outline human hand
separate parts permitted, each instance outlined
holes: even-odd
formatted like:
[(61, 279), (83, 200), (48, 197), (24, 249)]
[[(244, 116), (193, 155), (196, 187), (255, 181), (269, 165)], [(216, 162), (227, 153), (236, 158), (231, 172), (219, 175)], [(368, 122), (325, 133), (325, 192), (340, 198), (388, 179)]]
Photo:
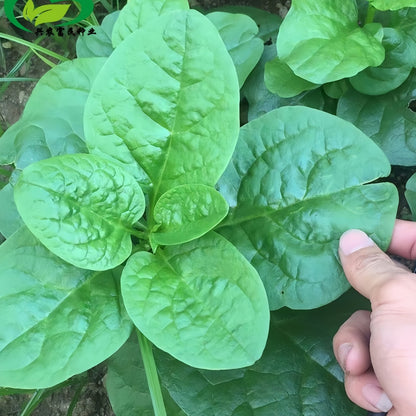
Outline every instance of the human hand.
[[(341, 326), (333, 340), (334, 353), (345, 373), (345, 387), (348, 397), (359, 406), (373, 412), (388, 412), (388, 416), (416, 416), (416, 276), (406, 268), (396, 263), (383, 253), (365, 233), (357, 230), (350, 230), (343, 234), (340, 240), (339, 254), (346, 276), (353, 287), (371, 301), (372, 312), (366, 311), (357, 311)], [(416, 223), (397, 220), (389, 249), (391, 253), (410, 259), (416, 258)]]

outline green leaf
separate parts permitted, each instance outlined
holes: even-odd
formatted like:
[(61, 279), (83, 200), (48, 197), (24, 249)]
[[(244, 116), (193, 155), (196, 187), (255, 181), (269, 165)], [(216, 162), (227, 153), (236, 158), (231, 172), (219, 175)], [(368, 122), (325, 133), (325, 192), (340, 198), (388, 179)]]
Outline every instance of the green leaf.
[(144, 212), (145, 202), (142, 191), (132, 176), (122, 170), (119, 166), (97, 156), (85, 154), (60, 156), (32, 164), (23, 171), (14, 189), (15, 200), (19, 212), (31, 232), (52, 252), (66, 261), (78, 267), (94, 270), (104, 270), (113, 268), (122, 263), (131, 253), (132, 245), (130, 234), (133, 226), (140, 218)]
[(398, 30), (391, 28), (385, 28), (384, 31), (383, 45), (386, 51), (386, 56), (384, 61), (381, 66), (368, 68), (358, 74), (350, 79), (352, 86), (358, 91), (364, 94), (373, 95), (382, 95), (394, 90), (405, 82), (412, 70), (412, 68), (416, 63), (416, 44), (402, 33)]
[(368, 304), (353, 294), (348, 294), (336, 302), (324, 308), (312, 311), (300, 311), (289, 313), (282, 311), (273, 314), (269, 338), (262, 358), (254, 365), (244, 369), (216, 372), (191, 368), (161, 352), (156, 352), (156, 359), (163, 384), (174, 399), (189, 416), (259, 416), (282, 415), (298, 416), (313, 415), (338, 416), (342, 415), (355, 416), (363, 416), (368, 413), (355, 405), (346, 397), (343, 381), (343, 373), (336, 361), (332, 349), (332, 338), (339, 327), (347, 318), (353, 309), (368, 308)]
[(1, 208), (0, 225), (0, 232), (4, 237), (8, 238), (22, 226), (23, 222), (17, 210), (14, 200), (13, 192), (13, 188), (11, 184), (7, 184), (5, 187), (0, 190), (0, 204)]
[(324, 107), (324, 100), (321, 92), (319, 89), (287, 99), (278, 96), (270, 92), (267, 88), (264, 81), (265, 67), (266, 63), (276, 57), (276, 49), (274, 45), (266, 45), (264, 49), (263, 55), (258, 64), (249, 76), (241, 91), (242, 95), (247, 99), (249, 105), (248, 114), (248, 121), (253, 120), (270, 111), (277, 108), (288, 105), (303, 105), (321, 109)]
[(271, 309), (287, 306), (297, 309), (310, 309), (326, 304), (340, 296), (349, 286), (338, 260), (338, 240), (342, 233), (350, 228), (359, 228), (367, 232), (386, 250), (390, 240), (397, 208), (397, 189), (391, 184), (361, 185), (389, 174), (390, 165), (384, 154), (370, 139), (349, 123), (327, 113), (304, 107), (283, 107), (250, 122), (241, 129), (239, 140), (233, 159), (219, 183), (219, 189), (230, 205), (230, 213), (218, 230), (238, 248), (258, 271), (265, 285)]
[(113, 46), (116, 47), (134, 31), (150, 23), (158, 17), (174, 11), (189, 9), (189, 5), (187, 0), (130, 0), (123, 8), (113, 30), (112, 37)]
[(263, 52), (264, 46), (262, 40), (256, 36), (259, 30), (255, 21), (248, 16), (243, 14), (236, 14), (221, 12), (214, 12), (206, 15), (216, 27), (232, 59), (236, 68), (240, 87), (242, 86), (250, 73), (258, 62)]
[(86, 105), (85, 116), (85, 131), (90, 151), (114, 159), (123, 164), (129, 172), (138, 177), (143, 168), (153, 183), (153, 198), (150, 203), (151, 209), (160, 195), (173, 187), (188, 183), (199, 183), (213, 186), (225, 169), (234, 149), (238, 135), (239, 121), (239, 86), (233, 63), (217, 31), (210, 21), (198, 12), (192, 10), (161, 16), (157, 21), (138, 30), (122, 43), (109, 58), (97, 77)]
[(380, 24), (365, 25), (362, 29), (358, 25), (358, 13), (355, 0), (293, 0), (292, 5), (280, 28), (277, 40), (277, 49), (279, 58), (290, 66), (296, 75), (311, 82), (319, 84), (333, 81), (352, 76), (369, 66), (378, 66), (384, 61), (384, 49), (381, 43), (383, 32)]
[(121, 304), (119, 296), (119, 273), (112, 271), (99, 273), (75, 268), (55, 256), (39, 243), (26, 228), (22, 228), (0, 246), (0, 313), (2, 317), (0, 325), (0, 385), (9, 387), (29, 389), (50, 387), (64, 381), (75, 374), (85, 371), (104, 360), (120, 348), (129, 336), (131, 329), (131, 324)]
[(278, 95), (283, 98), (288, 98), (293, 97), (305, 91), (317, 88), (319, 86), (295, 75), (289, 66), (277, 57), (272, 60), (267, 62), (266, 61), (264, 79), (266, 87), (273, 93)]
[(409, 166), (416, 165), (416, 115), (412, 109), (412, 103), (416, 101), (416, 71), (413, 71), (406, 82), (395, 90), (387, 94), (375, 97), (361, 94), (351, 89), (341, 97), (338, 104), (337, 115), (352, 123), (377, 143), (386, 154), (391, 164)]
[[(154, 416), (151, 398), (149, 392), (147, 381), (138, 343), (135, 334), (107, 361), (108, 369), (105, 381), (106, 388), (113, 410), (117, 416)], [(164, 399), (165, 408), (169, 416), (186, 416), (175, 403), (166, 390), (162, 388)]]
[(193, 184), (189, 185), (182, 185), (171, 189), (161, 196), (154, 207), (153, 218), (155, 223), (150, 238), (152, 246), (159, 245), (166, 245), (181, 244), (202, 236), (217, 225), (228, 214), (228, 206), (221, 194), (217, 192), (214, 188), (203, 185)]
[(108, 57), (113, 51), (112, 41), (111, 38), (114, 25), (120, 13), (118, 10), (105, 16), (100, 26), (90, 26), (86, 28), (86, 34), (92, 27), (96, 33), (92, 36), (78, 36), (76, 44), (76, 51), (78, 58), (91, 57)]
[(93, 80), (105, 61), (104, 58), (77, 59), (63, 63), (50, 70), (39, 80), (28, 101), (21, 119), (7, 130), (0, 139), (0, 164), (8, 164), (15, 163), (17, 167), (21, 169), (36, 161), (62, 154), (88, 152), (84, 141), (83, 122), (83, 116), (84, 106)]
[(405, 197), (409, 205), (410, 209), (412, 213), (413, 220), (415, 220), (416, 218), (416, 174), (413, 174), (407, 182), (406, 184)]
[(371, 6), (375, 7), (376, 9), (385, 11), (386, 10), (396, 10), (408, 7), (416, 7), (416, 0), (367, 0), (369, 1)]
[(231, 243), (212, 232), (199, 239), (180, 246), (169, 246), (154, 255), (146, 252), (139, 252), (130, 257), (123, 271), (121, 283), (123, 299), (128, 313), (136, 326), (154, 345), (186, 363), (199, 368), (216, 369), (236, 368), (249, 365), (260, 358), (266, 341), (269, 324), (269, 314), (266, 294), (258, 274)]
[(67, 12), (71, 5), (69, 4), (47, 4), (35, 8), (33, 11), (32, 18), (35, 22), (35, 26), (46, 23), (51, 23), (56, 22), (64, 18)]
[(243, 14), (248, 16), (256, 22), (259, 31), (257, 35), (260, 38), (265, 42), (272, 41), (274, 44), (275, 42), (280, 25), (282, 21), (282, 18), (276, 14), (273, 14), (265, 10), (260, 9), (256, 7), (245, 6), (241, 5), (231, 5), (215, 8), (210, 10), (230, 13), (237, 14)]

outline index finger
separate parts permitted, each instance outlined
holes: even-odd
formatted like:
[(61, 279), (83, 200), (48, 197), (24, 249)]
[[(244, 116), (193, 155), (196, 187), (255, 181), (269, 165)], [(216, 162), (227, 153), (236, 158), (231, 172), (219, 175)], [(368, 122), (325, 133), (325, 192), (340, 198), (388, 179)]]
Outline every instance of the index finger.
[(388, 251), (392, 254), (394, 254), (407, 259), (416, 259), (416, 222), (400, 220), (396, 220), (395, 225), (393, 231), (392, 239)]

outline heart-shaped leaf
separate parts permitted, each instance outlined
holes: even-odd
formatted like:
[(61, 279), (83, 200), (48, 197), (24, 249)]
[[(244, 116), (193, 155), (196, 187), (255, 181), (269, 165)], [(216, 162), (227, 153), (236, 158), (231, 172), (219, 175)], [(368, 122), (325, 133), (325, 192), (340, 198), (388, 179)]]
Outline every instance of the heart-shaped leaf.
[(217, 234), (212, 232), (196, 240), (180, 246), (169, 246), (154, 255), (146, 252), (139, 252), (130, 257), (123, 271), (121, 283), (122, 296), (128, 313), (136, 326), (153, 344), (184, 362), (195, 367), (211, 369), (222, 369), (243, 367), (251, 364), (261, 357), (267, 337), (269, 322), (269, 314), (266, 294), (258, 274), (233, 245)]
[(49, 250), (66, 261), (79, 267), (94, 270), (104, 270), (113, 268), (123, 262), (131, 254), (132, 244), (130, 234), (133, 226), (143, 214), (145, 205), (144, 195), (134, 178), (117, 165), (94, 155), (81, 154), (60, 156), (35, 163), (24, 169), (14, 189), (15, 199), (18, 210), (26, 225)]
[(130, 0), (123, 8), (113, 30), (112, 37), (113, 46), (116, 47), (127, 37), (136, 30), (150, 23), (159, 16), (175, 11), (189, 9), (189, 5), (187, 0)]
[(195, 11), (175, 12), (160, 17), (152, 24), (144, 26), (126, 39), (112, 54), (97, 77), (86, 105), (85, 116), (85, 130), (88, 146), (92, 153), (100, 154), (123, 163), (126, 169), (136, 177), (143, 168), (153, 183), (153, 196), (150, 203), (151, 210), (160, 195), (175, 186), (188, 183), (198, 183), (213, 186), (223, 172), (232, 154), (238, 136), (239, 120), (239, 87), (234, 65), (216, 29), (207, 18)]
[(222, 195), (213, 188), (205, 185), (192, 184), (188, 185), (181, 185), (171, 189), (161, 196), (154, 208), (153, 215), (154, 226), (150, 238), (152, 245), (169, 245), (185, 243), (203, 235), (216, 226), (228, 213), (228, 206)]
[(358, 93), (357, 91), (351, 89), (341, 97), (338, 103), (337, 115), (352, 123), (377, 143), (386, 154), (391, 164), (398, 165), (412, 166), (416, 165), (416, 115), (415, 111), (416, 95), (416, 71), (413, 71), (407, 80), (398, 88), (390, 93), (374, 97)]
[(362, 28), (358, 26), (358, 12), (355, 0), (293, 0), (289, 11), (280, 28), (277, 40), (277, 49), (279, 58), (290, 66), (296, 75), (316, 84), (320, 84), (337, 80), (355, 75), (366, 67), (380, 65), (384, 59), (384, 49), (381, 43), (383, 32), (381, 24), (369, 24)]
[(63, 261), (48, 251), (24, 226), (0, 246), (0, 313), (2, 317), (0, 324), (0, 385), (24, 389), (47, 388), (64, 381), (75, 374), (85, 371), (103, 361), (120, 348), (129, 336), (131, 329), (131, 323), (121, 304), (119, 294), (119, 274), (116, 270), (105, 272), (95, 272), (79, 269)]
[(231, 163), (219, 184), (219, 189), (230, 205), (230, 213), (218, 230), (238, 248), (258, 271), (264, 282), (272, 310), (287, 306), (297, 309), (315, 308), (330, 302), (340, 296), (349, 287), (338, 261), (338, 240), (342, 233), (350, 228), (359, 228), (370, 234), (383, 248), (388, 248), (397, 210), (397, 189), (391, 184), (384, 183), (361, 186), (366, 183), (389, 174), (390, 164), (381, 150), (365, 135), (349, 123), (325, 112), (304, 107), (282, 107), (254, 120), (242, 127), (237, 147)]

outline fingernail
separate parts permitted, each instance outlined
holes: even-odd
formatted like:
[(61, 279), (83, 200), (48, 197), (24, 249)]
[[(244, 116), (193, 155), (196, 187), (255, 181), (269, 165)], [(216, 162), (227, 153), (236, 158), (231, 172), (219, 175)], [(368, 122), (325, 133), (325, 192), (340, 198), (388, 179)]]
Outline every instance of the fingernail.
[(362, 393), (365, 399), (372, 405), (382, 412), (388, 412), (393, 406), (390, 400), (384, 391), (380, 387), (371, 384), (367, 384), (362, 388)]
[(340, 364), (344, 372), (347, 373), (348, 371), (347, 366), (347, 362), (348, 356), (353, 346), (349, 343), (345, 343), (341, 344), (338, 350), (338, 356), (340, 360)]
[(360, 230), (353, 229), (346, 232), (341, 236), (339, 244), (340, 251), (345, 255), (349, 255), (363, 248), (369, 247), (375, 245), (374, 241), (370, 238), (367, 234)]

